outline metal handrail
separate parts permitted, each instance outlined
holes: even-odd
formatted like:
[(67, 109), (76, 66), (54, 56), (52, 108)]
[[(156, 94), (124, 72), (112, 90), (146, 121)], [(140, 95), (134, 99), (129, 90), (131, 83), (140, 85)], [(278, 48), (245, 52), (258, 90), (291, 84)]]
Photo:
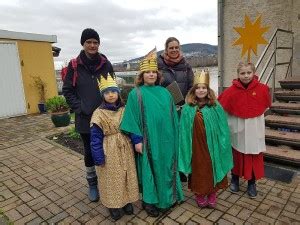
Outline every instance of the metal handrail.
[(291, 55), (290, 59), (287, 70), (285, 77), (286, 80), (288, 73), (290, 69), (293, 69), (291, 67), (293, 58)]
[(273, 72), (274, 72), (274, 66), (270, 71), (267, 77), (265, 82), (263, 83), (267, 84), (269, 81)]
[(265, 48), (263, 52), (260, 57), (256, 63), (255, 68), (258, 68), (261, 62), (272, 43), (274, 38), (275, 38), (278, 29), (276, 29), (273, 34), (269, 40), (268, 44)]
[(263, 75), (265, 72), (265, 71), (267, 68), (275, 53), (276, 53), (276, 49), (275, 51), (274, 49), (267, 61), (264, 67), (261, 72), (261, 75), (259, 76), (259, 80), (261, 80)]
[[(285, 78), (286, 78), (289, 72), (289, 70), (292, 77), (292, 72), (291, 68), (293, 59), (293, 52), (294, 38), (292, 35), (292, 46), (290, 47), (278, 47), (277, 44), (277, 38), (278, 32), (288, 33), (289, 34), (295, 34), (291, 31), (286, 30), (282, 29), (276, 29), (270, 38), (268, 44), (265, 48), (263, 52), (256, 63), (255, 67), (256, 69), (257, 70), (265, 56), (268, 50), (273, 43), (273, 42), (275, 38), (275, 43), (274, 49), (271, 53), (266, 62), (261, 72), (259, 77), (259, 81), (261, 81), (264, 76), (267, 69), (272, 59), (274, 59), (274, 63), (264, 83), (265, 84), (267, 84), (272, 77), (272, 101), (274, 101), (275, 83), (276, 70), (276, 66), (288, 64), (287, 72), (285, 76)], [(277, 59), (276, 54), (278, 49), (291, 50), (291, 56), (289, 62), (277, 63)]]
[(280, 32), (294, 34), (292, 31), (285, 30), (283, 29), (277, 28), (274, 32), (269, 40), (268, 44), (265, 48), (263, 52), (260, 57), (256, 63), (255, 68), (258, 68), (263, 59), (269, 48), (273, 42), (273, 40), (279, 31)]

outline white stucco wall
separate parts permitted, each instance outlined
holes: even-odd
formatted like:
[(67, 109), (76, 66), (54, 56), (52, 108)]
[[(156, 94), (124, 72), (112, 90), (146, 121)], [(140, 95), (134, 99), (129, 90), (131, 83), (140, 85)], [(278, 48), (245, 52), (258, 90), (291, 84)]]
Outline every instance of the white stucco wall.
[[(241, 0), (223, 0), (223, 21), (220, 22), (223, 27), (223, 43), (224, 53), (222, 58), (223, 68), (223, 87), (227, 87), (230, 86), (232, 79), (236, 78), (236, 67), (239, 61), (247, 61), (247, 55), (246, 53), (242, 59), (241, 56), (242, 45), (236, 46), (231, 45), (241, 36), (232, 27), (244, 27), (244, 19), (245, 15), (248, 15), (253, 23), (256, 18), (260, 15), (262, 15), (262, 27), (269, 26), (269, 30), (262, 36), (268, 41), (277, 27), (278, 28), (295, 31), (294, 37), (295, 41), (294, 48), (294, 63), (293, 72), (299, 74), (300, 60), (300, 24), (299, 20), (300, 8), (300, 1), (288, 0), (251, 0), (247, 1)], [(291, 35), (284, 34), (280, 33), (278, 36), (278, 46), (287, 46), (291, 45)], [(285, 62), (289, 61), (291, 54), (291, 50), (280, 50), (277, 55), (277, 62)], [(276, 74), (277, 80), (281, 80), (285, 75), (287, 70), (287, 66), (278, 66)], [(255, 64), (265, 48), (265, 45), (258, 45), (257, 56), (251, 53), (251, 61)], [(275, 48), (271, 45), (267, 55)], [(258, 74), (262, 70), (263, 64), (258, 69)]]

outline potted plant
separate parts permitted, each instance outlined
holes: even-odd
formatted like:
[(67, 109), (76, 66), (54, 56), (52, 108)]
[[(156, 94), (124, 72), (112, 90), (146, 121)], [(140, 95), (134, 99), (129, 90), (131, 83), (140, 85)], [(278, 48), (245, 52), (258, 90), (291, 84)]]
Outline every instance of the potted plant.
[(69, 107), (67, 103), (65, 98), (62, 96), (54, 96), (46, 101), (46, 106), (47, 110), (51, 113), (51, 119), (53, 123), (55, 126), (56, 127), (68, 126), (70, 124), (70, 120)]
[(38, 104), (38, 108), (41, 114), (46, 112), (45, 100), (46, 88), (46, 83), (38, 76), (32, 76), (33, 82), (33, 86), (37, 89), (39, 96), (40, 99)]

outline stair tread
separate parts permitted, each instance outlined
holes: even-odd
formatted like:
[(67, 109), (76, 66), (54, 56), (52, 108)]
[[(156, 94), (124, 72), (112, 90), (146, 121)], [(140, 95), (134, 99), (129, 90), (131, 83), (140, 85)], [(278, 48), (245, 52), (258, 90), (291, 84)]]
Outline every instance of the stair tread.
[(287, 103), (279, 102), (276, 102), (272, 103), (272, 104), (271, 108), (275, 108), (288, 109), (292, 109), (294, 110), (299, 109), (300, 111), (300, 103)]
[(266, 148), (266, 152), (264, 152), (264, 154), (269, 156), (273, 156), (290, 160), (300, 162), (300, 151), (296, 150), (294, 150), (286, 146), (271, 146), (267, 145)]
[(300, 142), (300, 133), (298, 132), (289, 132), (281, 131), (270, 129), (266, 129), (265, 132), (265, 137), (268, 138), (272, 138), (284, 140), (298, 142)]
[(288, 82), (298, 82), (296, 83), (300, 82), (300, 76), (292, 76), (294, 77), (289, 77), (283, 80), (279, 81), (279, 82), (283, 83)]
[(292, 96), (299, 96), (300, 94), (300, 90), (278, 90), (280, 91), (277, 91), (276, 90), (275, 95), (279, 95)]
[(292, 116), (285, 116), (273, 115), (269, 115), (265, 117), (265, 121), (267, 122), (278, 123), (283, 124), (281, 123), (287, 124), (291, 124), (293, 125), (300, 124), (300, 117)]

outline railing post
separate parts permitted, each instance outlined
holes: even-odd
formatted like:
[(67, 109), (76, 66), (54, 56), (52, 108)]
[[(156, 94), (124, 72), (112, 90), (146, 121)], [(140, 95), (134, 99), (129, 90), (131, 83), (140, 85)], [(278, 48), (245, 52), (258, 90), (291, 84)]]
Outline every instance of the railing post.
[(290, 70), (290, 75), (292, 78), (293, 68), (293, 54), (294, 40), (294, 34), (292, 34), (292, 47), (291, 45), (292, 49), (292, 52), (290, 66), (291, 72)]
[(275, 95), (274, 97), (275, 89), (275, 82), (276, 72), (277, 56), (277, 35), (276, 33), (275, 43), (275, 47), (274, 62), (274, 69), (272, 79), (272, 104), (275, 100)]

